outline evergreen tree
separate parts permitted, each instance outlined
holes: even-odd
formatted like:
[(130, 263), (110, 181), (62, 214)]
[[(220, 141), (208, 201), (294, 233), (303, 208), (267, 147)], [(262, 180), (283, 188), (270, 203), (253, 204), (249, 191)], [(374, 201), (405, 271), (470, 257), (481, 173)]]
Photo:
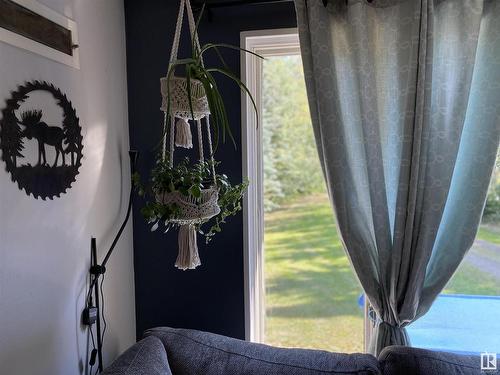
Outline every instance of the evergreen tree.
[(3, 120), (1, 125), (2, 129), (1, 136), (1, 148), (3, 153), (9, 156), (14, 167), (18, 166), (17, 165), (17, 158), (25, 156), (21, 152), (24, 148), (24, 144), (22, 138), (22, 131), (17, 121), (17, 119), (14, 113), (9, 113)]
[[(65, 137), (64, 143), (66, 146), (65, 153), (70, 155), (71, 161), (71, 166), (74, 166), (76, 162), (75, 156), (81, 151), (81, 142), (83, 138), (80, 132), (80, 128), (77, 122), (71, 121), (71, 117), (78, 119), (74, 110), (71, 105), (71, 102), (68, 102), (66, 110), (71, 112), (72, 116), (65, 116), (62, 124)], [(65, 103), (61, 103), (62, 106)]]
[(264, 61), (263, 92), (263, 128), (262, 133), (264, 168), (264, 208), (268, 211), (273, 209), (299, 195), (316, 193), (325, 191), (325, 185), (318, 157), (310, 118), (301, 60), (299, 56), (271, 57)]

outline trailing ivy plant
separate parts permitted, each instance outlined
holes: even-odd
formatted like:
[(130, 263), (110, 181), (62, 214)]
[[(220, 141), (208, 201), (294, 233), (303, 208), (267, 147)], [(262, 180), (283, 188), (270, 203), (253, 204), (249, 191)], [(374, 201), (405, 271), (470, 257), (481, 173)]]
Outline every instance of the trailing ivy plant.
[[(167, 232), (173, 224), (169, 221), (176, 218), (180, 215), (180, 209), (175, 203), (169, 204), (161, 203), (156, 200), (157, 194), (178, 192), (187, 197), (200, 198), (202, 190), (212, 186), (214, 182), (211, 172), (212, 166), (210, 161), (199, 161), (191, 166), (189, 158), (182, 159), (179, 163), (172, 167), (161, 156), (151, 174), (151, 184), (146, 187), (141, 183), (139, 174), (133, 175), (133, 182), (139, 194), (147, 199), (145, 206), (141, 209), (142, 214), (152, 226), (151, 230), (154, 231), (161, 227)], [(218, 189), (220, 213), (208, 220), (197, 224), (197, 229), (199, 233), (205, 236), (207, 244), (214, 235), (222, 230), (221, 225), (226, 223), (226, 218), (234, 215), (242, 209), (241, 202), (242, 197), (248, 185), (248, 181), (233, 186), (226, 174), (216, 174), (215, 182)]]

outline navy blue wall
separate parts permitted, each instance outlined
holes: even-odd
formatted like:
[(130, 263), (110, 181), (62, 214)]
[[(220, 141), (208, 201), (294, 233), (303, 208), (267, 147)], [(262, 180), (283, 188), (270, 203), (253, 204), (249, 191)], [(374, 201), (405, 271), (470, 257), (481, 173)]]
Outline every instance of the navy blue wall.
[[(141, 203), (136, 201), (133, 215), (136, 311), (137, 323), (137, 336), (141, 337), (144, 330), (156, 326), (168, 326), (200, 329), (244, 339), (244, 282), (242, 216), (234, 217), (207, 247), (200, 237), (198, 245), (203, 265), (194, 271), (181, 271), (174, 268), (177, 251), (177, 233), (150, 232), (139, 211)], [(125, 0), (129, 115), (131, 147), (140, 150), (139, 172), (145, 177), (154, 163), (155, 150), (161, 135), (162, 114), (159, 110), (160, 103), (159, 80), (166, 72), (179, 1), (169, 0)], [(205, 18), (200, 26), (201, 43), (218, 42), (239, 45), (240, 31), (276, 28), (296, 27), (296, 23), (293, 2), (263, 5), (251, 5), (213, 10), (212, 23)], [(219, 83), (236, 140), (240, 145), (240, 89), (223, 77)], [(219, 147), (216, 158), (221, 161), (220, 171), (229, 175), (233, 182), (241, 182), (241, 147), (235, 149), (229, 142)], [(226, 61), (233, 71), (240, 72), (239, 52), (228, 52)], [(189, 46), (185, 42), (179, 57), (185, 56)], [(206, 58), (207, 65), (214, 64), (214, 58)]]

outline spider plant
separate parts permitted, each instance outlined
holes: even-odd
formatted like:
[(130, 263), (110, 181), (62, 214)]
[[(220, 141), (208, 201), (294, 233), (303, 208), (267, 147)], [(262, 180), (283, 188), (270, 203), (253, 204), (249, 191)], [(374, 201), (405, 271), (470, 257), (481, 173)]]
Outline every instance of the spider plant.
[[(196, 228), (199, 233), (205, 236), (207, 242), (211, 240), (215, 234), (221, 231), (221, 227), (229, 217), (234, 215), (241, 210), (241, 199), (248, 185), (247, 181), (233, 185), (227, 176), (217, 174), (211, 178), (212, 168), (212, 161), (201, 161), (193, 165), (188, 159), (184, 159), (175, 166), (170, 166), (168, 153), (166, 158), (160, 156), (151, 176), (149, 187), (145, 188), (141, 183), (139, 173), (133, 176), (134, 184), (138, 191), (139, 195), (149, 199), (142, 211), (143, 215), (152, 226), (152, 230), (156, 230), (161, 223), (165, 223), (165, 232), (173, 225), (170, 220), (180, 215), (180, 208), (175, 204), (167, 204), (158, 201), (156, 197), (158, 192), (179, 192), (188, 197), (199, 199), (201, 195), (201, 191), (214, 184), (213, 179), (218, 190), (218, 203), (221, 210), (219, 214), (205, 222), (197, 224)], [(209, 106), (214, 132), (214, 150), (217, 146), (220, 132), (224, 143), (228, 136), (236, 147), (235, 141), (230, 127), (224, 102), (214, 76), (221, 75), (230, 79), (237, 84), (242, 91), (248, 95), (255, 111), (258, 124), (258, 116), (256, 103), (247, 86), (230, 70), (221, 53), (221, 49), (230, 49), (252, 54), (259, 58), (263, 58), (252, 52), (233, 45), (221, 43), (210, 43), (200, 46), (197, 42), (197, 32), (203, 12), (203, 7), (192, 36), (191, 45), (192, 57), (181, 59), (171, 62), (167, 74), (167, 116), (171, 116), (171, 88), (172, 78), (177, 68), (184, 68), (189, 106), (192, 117), (194, 119), (193, 100), (191, 89), (191, 81), (195, 79), (202, 83)], [(210, 51), (214, 51), (221, 63), (220, 67), (205, 67), (203, 63), (203, 56)], [(200, 227), (206, 223), (212, 225), (205, 231)]]
[[(245, 52), (262, 59), (261, 56), (251, 51), (230, 44), (220, 43), (209, 43), (202, 45), (196, 44), (199, 24), (202, 17), (205, 5), (203, 5), (199, 16), (196, 22), (196, 26), (191, 39), (191, 57), (182, 59), (178, 59), (170, 64), (167, 74), (167, 104), (167, 115), (171, 115), (171, 102), (170, 98), (171, 92), (171, 80), (176, 69), (180, 67), (184, 67), (187, 84), (187, 92), (188, 100), (193, 119), (194, 119), (192, 97), (190, 84), (193, 79), (199, 80), (203, 85), (211, 114), (212, 121), (215, 125), (214, 127), (215, 141), (214, 148), (217, 148), (220, 130), (222, 130), (222, 140), (225, 142), (227, 134), (236, 148), (236, 144), (230, 127), (224, 102), (216, 82), (214, 75), (221, 75), (230, 79), (239, 86), (240, 89), (247, 94), (250, 99), (256, 115), (258, 124), (258, 114), (256, 102), (248, 88), (235, 73), (230, 70), (221, 53), (221, 49), (228, 49)], [(205, 67), (203, 63), (203, 56), (210, 51), (215, 52), (222, 66), (218, 67)]]

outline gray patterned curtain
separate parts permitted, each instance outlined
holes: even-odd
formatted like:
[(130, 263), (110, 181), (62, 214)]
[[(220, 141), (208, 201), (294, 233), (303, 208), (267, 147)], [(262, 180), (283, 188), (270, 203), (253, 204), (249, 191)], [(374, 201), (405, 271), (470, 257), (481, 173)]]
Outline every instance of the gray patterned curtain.
[(473, 242), (480, 220), (499, 143), (500, 123), (500, 0), (348, 0), (331, 0), (326, 10), (321, 0), (296, 0), (299, 33), (309, 101), (318, 152), (346, 251), (370, 302), (378, 316), (370, 351), (376, 355), (387, 345), (410, 345), (404, 327), (424, 314), (455, 271)]

